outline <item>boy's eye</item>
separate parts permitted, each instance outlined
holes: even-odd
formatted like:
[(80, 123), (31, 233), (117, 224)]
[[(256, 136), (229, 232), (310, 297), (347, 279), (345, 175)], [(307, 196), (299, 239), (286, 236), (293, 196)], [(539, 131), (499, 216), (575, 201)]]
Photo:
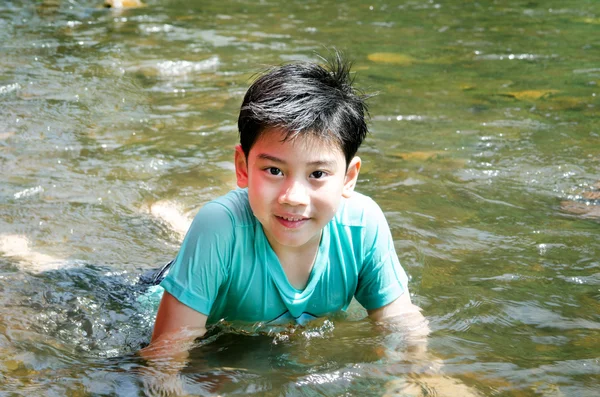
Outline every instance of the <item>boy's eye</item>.
[(316, 179), (319, 179), (325, 176), (327, 174), (323, 171), (315, 171), (311, 173), (311, 176)]
[(277, 176), (282, 174), (281, 170), (278, 168), (274, 167), (270, 167), (265, 170), (271, 175), (273, 175)]

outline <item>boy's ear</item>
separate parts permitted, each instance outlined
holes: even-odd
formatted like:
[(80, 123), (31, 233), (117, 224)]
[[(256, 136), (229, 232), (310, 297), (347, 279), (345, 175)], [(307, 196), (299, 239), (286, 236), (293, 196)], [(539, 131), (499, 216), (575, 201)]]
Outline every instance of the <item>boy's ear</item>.
[(234, 159), (235, 167), (236, 172), (237, 186), (241, 188), (246, 188), (248, 185), (248, 170), (246, 157), (244, 153), (240, 144), (235, 146), (235, 155)]
[(342, 196), (346, 198), (349, 198), (354, 190), (358, 177), (361, 165), (361, 160), (359, 157), (355, 156), (351, 161), (349, 165), (346, 173)]

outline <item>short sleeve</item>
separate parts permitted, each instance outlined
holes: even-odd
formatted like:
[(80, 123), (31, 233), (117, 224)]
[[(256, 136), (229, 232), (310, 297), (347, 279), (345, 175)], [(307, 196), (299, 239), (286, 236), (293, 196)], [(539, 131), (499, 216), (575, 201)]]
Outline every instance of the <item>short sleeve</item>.
[(389, 226), (382, 211), (374, 201), (370, 200), (364, 209), (365, 226), (363, 240), (364, 254), (362, 266), (359, 272), (359, 278), (355, 297), (364, 308), (368, 310), (377, 309), (391, 303), (407, 291), (408, 278), (398, 259)]
[(234, 225), (233, 218), (228, 209), (219, 203), (209, 202), (197, 214), (182, 244), (179, 252), (166, 278), (162, 281), (161, 286), (183, 304), (203, 314), (209, 316), (220, 287), (227, 278), (230, 265), (234, 235)]

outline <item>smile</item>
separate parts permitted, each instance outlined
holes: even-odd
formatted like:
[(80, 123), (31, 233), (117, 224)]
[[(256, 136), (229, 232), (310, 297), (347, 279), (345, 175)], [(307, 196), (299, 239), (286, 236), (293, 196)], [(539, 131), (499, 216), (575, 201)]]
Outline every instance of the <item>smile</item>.
[(289, 221), (299, 221), (305, 219), (303, 218), (298, 218), (284, 217), (280, 217), (283, 219)]
[(297, 217), (279, 216), (275, 216), (281, 225), (285, 227), (290, 229), (297, 228), (301, 226), (309, 220), (311, 218), (301, 217)]

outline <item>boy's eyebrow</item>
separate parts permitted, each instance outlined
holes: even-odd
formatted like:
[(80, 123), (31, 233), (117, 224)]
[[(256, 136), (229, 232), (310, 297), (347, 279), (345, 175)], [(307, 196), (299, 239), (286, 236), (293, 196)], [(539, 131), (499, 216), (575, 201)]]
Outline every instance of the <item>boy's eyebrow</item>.
[[(287, 163), (285, 160), (269, 154), (263, 153), (257, 154), (257, 158), (261, 160), (266, 160), (286, 165)], [(332, 167), (335, 165), (335, 161), (331, 160), (315, 160), (317, 161), (312, 161), (307, 164), (310, 166), (325, 166)]]
[(279, 163), (286, 163), (284, 160), (274, 156), (265, 153), (261, 153), (257, 155), (257, 158), (262, 160), (266, 160)]

